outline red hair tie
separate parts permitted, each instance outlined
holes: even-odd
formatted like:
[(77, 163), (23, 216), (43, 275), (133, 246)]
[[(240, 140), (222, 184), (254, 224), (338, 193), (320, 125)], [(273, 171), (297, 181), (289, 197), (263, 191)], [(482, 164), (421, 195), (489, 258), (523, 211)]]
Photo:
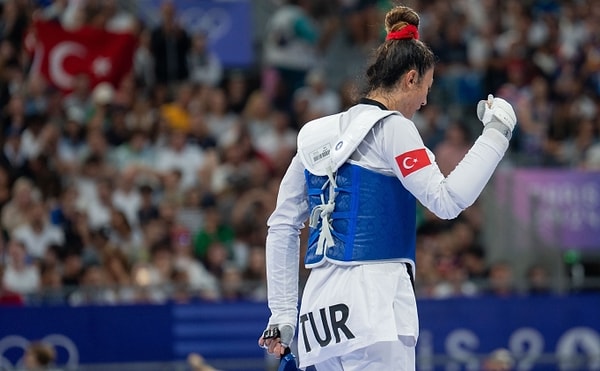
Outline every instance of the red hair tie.
[(403, 27), (400, 30), (388, 33), (386, 37), (386, 41), (387, 40), (414, 39), (417, 40), (419, 39), (419, 35), (417, 27), (413, 25), (407, 25)]

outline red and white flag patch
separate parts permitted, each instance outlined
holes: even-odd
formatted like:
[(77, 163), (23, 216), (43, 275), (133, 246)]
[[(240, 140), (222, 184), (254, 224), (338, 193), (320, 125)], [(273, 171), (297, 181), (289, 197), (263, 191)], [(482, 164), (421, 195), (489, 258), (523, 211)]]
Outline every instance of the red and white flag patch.
[(395, 157), (395, 159), (403, 176), (405, 177), (418, 170), (422, 168), (431, 164), (431, 162), (424, 147), (420, 149), (412, 150)]

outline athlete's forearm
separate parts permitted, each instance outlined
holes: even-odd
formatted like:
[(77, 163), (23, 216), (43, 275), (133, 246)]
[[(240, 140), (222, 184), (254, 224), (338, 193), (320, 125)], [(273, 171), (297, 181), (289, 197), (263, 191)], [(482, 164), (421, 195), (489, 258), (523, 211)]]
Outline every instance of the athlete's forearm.
[(298, 231), (294, 232), (294, 228), (290, 226), (271, 226), (267, 238), (267, 248), (266, 252), (268, 297), (268, 303), (271, 313), (269, 324), (275, 324), (279, 325), (288, 324), (295, 327), (297, 319), (298, 287), (299, 261), (299, 240)]
[(269, 229), (266, 242), (267, 281), (269, 306), (272, 313), (269, 323), (280, 325), (285, 324), (296, 325), (297, 315), (298, 291), (299, 257), (300, 243), (299, 234), (308, 216), (308, 205), (306, 197), (306, 188), (304, 182), (304, 169), (298, 158), (295, 156), (282, 180), (278, 196), (276, 208), (268, 220)]
[(481, 136), (476, 140), (473, 146), (454, 170), (449, 175), (446, 180), (446, 186), (449, 192), (456, 200), (458, 205), (463, 209), (472, 205), (479, 196), (488, 182), (507, 149), (509, 142), (501, 133), (494, 130), (485, 130)]

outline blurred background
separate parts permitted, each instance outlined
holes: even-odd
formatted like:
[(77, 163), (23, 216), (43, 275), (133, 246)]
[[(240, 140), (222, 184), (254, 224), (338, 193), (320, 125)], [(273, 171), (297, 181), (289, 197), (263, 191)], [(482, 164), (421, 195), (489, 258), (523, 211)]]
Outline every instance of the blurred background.
[[(372, 52), (384, 40), (383, 16), (395, 3), (383, 0), (0, 0), (0, 370), (272, 370), (278, 363), (255, 344), (268, 320), (264, 254), (266, 221), (275, 204), (278, 185), (296, 149), (296, 132), (309, 120), (348, 109), (360, 96), (364, 71)], [(419, 370), (600, 370), (600, 6), (597, 0), (406, 0), (421, 15), (420, 36), (439, 57), (428, 103), (412, 118), (445, 174), (450, 173), (482, 130), (474, 112), (477, 101), (491, 93), (513, 104), (519, 120), (507, 155), (478, 201), (453, 221), (441, 221), (422, 208), (418, 210), (416, 290), (422, 326), (417, 352)], [(301, 268), (301, 286), (309, 273)]]

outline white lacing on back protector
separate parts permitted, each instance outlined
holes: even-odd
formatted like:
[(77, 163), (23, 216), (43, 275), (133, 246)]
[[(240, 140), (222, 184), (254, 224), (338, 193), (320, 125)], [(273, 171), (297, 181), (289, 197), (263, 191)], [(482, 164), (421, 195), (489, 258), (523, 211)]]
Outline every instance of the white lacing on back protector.
[(322, 220), (322, 224), (317, 245), (316, 255), (323, 255), (325, 247), (331, 247), (335, 245), (332, 233), (332, 226), (330, 217), (334, 210), (335, 206), (335, 198), (337, 194), (336, 190), (337, 186), (334, 176), (331, 170), (329, 168), (327, 171), (328, 180), (323, 185), (321, 189), (324, 190), (328, 185), (329, 189), (329, 198), (328, 202), (325, 202), (324, 194), (321, 192), (321, 204), (314, 207), (311, 213), (309, 223), (310, 227), (315, 228), (318, 226), (319, 220)]

